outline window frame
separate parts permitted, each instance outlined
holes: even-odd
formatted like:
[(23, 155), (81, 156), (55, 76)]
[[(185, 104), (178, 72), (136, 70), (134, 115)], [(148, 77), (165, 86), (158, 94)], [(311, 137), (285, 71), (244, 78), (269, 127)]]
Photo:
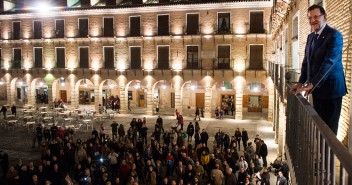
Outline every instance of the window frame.
[[(232, 50), (231, 44), (217, 44), (216, 47), (216, 52), (217, 50), (216, 57), (217, 64), (216, 67), (218, 69), (229, 69), (231, 68), (230, 63), (231, 65), (231, 48)], [(229, 56), (228, 60), (229, 58), (228, 62), (229, 61), (228, 63), (226, 62), (219, 62), (219, 47), (222, 46), (229, 46)], [(219, 67), (219, 65), (220, 63), (224, 65), (222, 66)], [(224, 59), (226, 59), (225, 57)]]
[[(65, 19), (55, 19), (55, 37), (58, 38), (64, 38), (65, 36)], [(63, 33), (62, 37), (58, 37), (59, 34), (57, 34), (58, 29), (57, 26), (57, 21), (63, 21)]]
[[(170, 69), (170, 45), (157, 45), (157, 64), (158, 68), (156, 69), (161, 69), (163, 70)], [(168, 57), (167, 68), (160, 68), (159, 63), (159, 48), (162, 47), (168, 47)]]
[[(266, 31), (265, 24), (264, 25), (265, 21), (264, 22), (265, 18), (265, 11), (263, 10), (250, 10), (249, 13), (249, 28), (248, 32), (251, 34), (265, 34)], [(256, 33), (258, 32), (251, 32), (251, 13), (252, 13), (255, 12), (262, 12), (263, 17), (262, 22), (263, 26), (262, 30), (263, 28), (262, 32)]]
[[(133, 69), (142, 69), (142, 47), (140, 46), (129, 46), (129, 54), (130, 68)], [(131, 55), (132, 57), (132, 48), (140, 48), (140, 64), (139, 68), (132, 68), (132, 62), (131, 57), (132, 59)]]
[[(89, 18), (78, 18), (78, 25), (77, 23), (78, 31), (78, 37), (81, 38), (85, 38), (89, 36)], [(80, 20), (87, 20), (87, 35), (81, 35)]]
[(65, 58), (66, 54), (66, 48), (64, 47), (55, 47), (55, 53), (56, 67), (59, 68), (57, 65), (58, 63), (58, 58), (57, 49), (59, 48), (63, 48), (64, 50), (64, 68), (66, 68), (66, 56)]
[[(160, 36), (166, 36), (170, 35), (170, 14), (157, 14), (157, 35)], [(159, 30), (160, 25), (159, 27), (159, 16), (167, 16), (168, 18), (168, 23), (167, 28), (168, 26), (167, 34), (165, 34), (167, 33), (163, 34), (160, 33), (158, 32), (162, 30)]]
[(88, 64), (87, 68), (90, 68), (90, 59), (89, 55), (90, 47), (88, 46), (79, 46), (78, 49), (78, 67), (80, 68), (84, 68), (86, 67), (81, 67), (81, 54), (80, 56), (81, 52), (81, 48), (88, 48), (88, 58), (87, 56), (88, 60)]
[[(136, 15), (134, 16), (129, 16), (129, 36), (136, 37), (143, 35), (141, 34), (142, 26), (141, 15)], [(130, 33), (132, 33), (131, 29), (132, 30), (131, 18), (135, 18), (133, 17), (139, 17), (139, 34), (136, 35), (132, 34)]]
[(113, 50), (113, 69), (115, 69), (116, 68), (115, 63), (115, 47), (113, 46), (103, 46), (102, 51), (103, 49), (103, 59), (104, 63), (102, 64), (104, 64), (104, 68), (108, 68), (109, 66), (108, 67), (106, 66), (105, 53), (105, 48), (112, 48)]
[[(33, 26), (32, 25), (33, 35), (33, 39), (39, 39), (43, 38), (43, 21), (41, 20), (33, 20), (32, 24)], [(35, 34), (38, 34), (36, 30), (35, 29), (35, 22), (40, 22), (41, 29), (40, 30), (40, 37), (36, 37), (37, 35)]]
[[(33, 58), (34, 68), (43, 68), (44, 57), (43, 53), (44, 55), (43, 47), (33, 47)], [(36, 59), (37, 59), (36, 55), (36, 51), (35, 50), (40, 48), (41, 50), (41, 56), (42, 54), (41, 61), (41, 67), (37, 67), (36, 64)]]
[[(217, 12), (217, 18), (216, 33), (219, 34), (230, 34), (232, 32), (231, 27), (231, 20), (232, 22), (231, 16), (231, 12), (227, 11), (229, 12)], [(226, 30), (223, 32), (220, 31), (219, 20), (219, 14), (229, 14), (229, 25), (228, 30)]]
[[(186, 35), (194, 35), (201, 33), (200, 32), (200, 17), (199, 13), (186, 13), (186, 31), (185, 29)], [(193, 34), (193, 33), (190, 34), (188, 31), (188, 15), (192, 15), (190, 14), (194, 15), (198, 15), (198, 21), (197, 19), (198, 23), (197, 30), (196, 29), (197, 33)]]
[[(187, 69), (199, 69), (200, 65), (200, 46), (198, 45), (186, 45), (186, 65)], [(189, 62), (188, 59), (188, 47), (197, 47), (197, 60), (198, 61), (194, 62), (194, 60), (191, 61), (193, 62)], [(195, 67), (193, 64), (196, 63), (198, 64)], [(193, 65), (190, 65), (189, 67), (189, 63), (193, 63), (191, 64)], [(192, 58), (193, 59), (193, 56)]]

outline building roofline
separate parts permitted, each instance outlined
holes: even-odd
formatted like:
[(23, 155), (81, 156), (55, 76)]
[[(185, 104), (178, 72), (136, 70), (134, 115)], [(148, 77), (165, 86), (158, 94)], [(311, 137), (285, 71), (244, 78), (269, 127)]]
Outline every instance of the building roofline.
[[(139, 5), (130, 5), (104, 6), (99, 6), (86, 8), (82, 7), (76, 8), (65, 8), (54, 10), (50, 13), (44, 14), (43, 13), (25, 10), (21, 10), (10, 12), (1, 12), (0, 20), (18, 19), (31, 18), (61, 17), (62, 16), (78, 16), (82, 15), (84, 16), (91, 15), (124, 14), (146, 13), (157, 12), (187, 11), (198, 10), (226, 9), (239, 8), (269, 8), (273, 6), (271, 0), (264, 0), (260, 1), (256, 0), (237, 0), (235, 1), (207, 2), (176, 2), (167, 3), (163, 4), (155, 3)], [(174, 7), (177, 6), (177, 9)]]

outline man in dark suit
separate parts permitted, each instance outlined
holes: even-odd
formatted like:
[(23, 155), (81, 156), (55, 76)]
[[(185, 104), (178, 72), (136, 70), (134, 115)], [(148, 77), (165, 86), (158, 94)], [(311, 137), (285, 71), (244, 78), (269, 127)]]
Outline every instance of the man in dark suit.
[(279, 171), (278, 174), (277, 180), (276, 184), (279, 185), (287, 185), (288, 184), (287, 180), (283, 175), (282, 171)]
[(332, 28), (326, 24), (327, 16), (323, 7), (317, 5), (313, 5), (308, 8), (308, 17), (309, 23), (313, 32), (308, 35), (307, 41), (305, 49), (305, 54), (302, 65), (299, 83), (291, 88), (291, 92), (297, 94), (303, 91), (312, 93), (314, 108), (319, 115), (326, 123), (335, 134), (337, 134), (338, 126), (342, 103), (342, 98), (347, 92), (341, 56), (342, 56), (343, 40), (341, 33), (337, 30)]

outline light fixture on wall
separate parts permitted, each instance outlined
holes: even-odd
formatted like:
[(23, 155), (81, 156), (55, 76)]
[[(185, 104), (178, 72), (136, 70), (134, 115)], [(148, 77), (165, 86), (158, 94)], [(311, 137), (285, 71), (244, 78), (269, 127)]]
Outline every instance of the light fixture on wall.
[(60, 81), (61, 86), (65, 86), (66, 85), (65, 80), (65, 79), (66, 78), (62, 77), (61, 76)]
[(43, 86), (44, 84), (44, 83), (42, 79), (39, 83), (39, 86)]
[(135, 89), (140, 89), (140, 83), (138, 81), (135, 86)]

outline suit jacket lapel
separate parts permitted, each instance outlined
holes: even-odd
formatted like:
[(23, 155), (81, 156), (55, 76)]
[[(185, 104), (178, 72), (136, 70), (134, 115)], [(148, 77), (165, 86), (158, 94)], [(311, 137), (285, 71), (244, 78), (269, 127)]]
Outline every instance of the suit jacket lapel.
[[(316, 41), (316, 43), (314, 43), (314, 49), (313, 47), (311, 53), (310, 56), (311, 54), (310, 58), (312, 58), (314, 54), (315, 54), (317, 50), (322, 44), (328, 32), (329, 27), (327, 24), (324, 29), (321, 33)], [(311, 38), (311, 42), (313, 41), (314, 35)]]

